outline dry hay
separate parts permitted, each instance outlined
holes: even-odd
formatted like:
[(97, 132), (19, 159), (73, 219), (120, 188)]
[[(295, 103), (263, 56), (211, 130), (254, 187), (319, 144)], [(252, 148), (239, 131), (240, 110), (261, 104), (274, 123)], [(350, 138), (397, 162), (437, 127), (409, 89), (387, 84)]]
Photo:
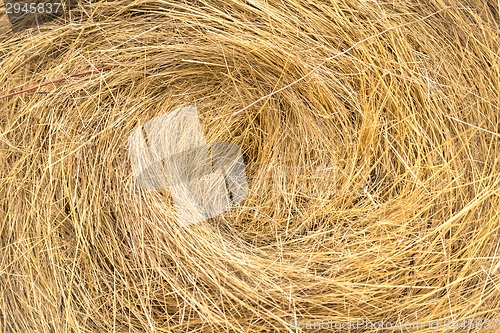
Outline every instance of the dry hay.
[[(0, 332), (248, 332), (301, 331), (290, 323), (294, 316), (306, 332), (306, 322), (345, 322), (356, 321), (425, 323), (391, 331), (451, 332), (444, 322), (454, 319), (463, 325), (455, 331), (467, 331), (473, 321), (500, 318), (500, 195), (499, 135), (500, 69), (499, 7), (493, 0), (395, 1), (194, 1), (122, 0), (81, 5), (64, 18), (15, 33), (8, 29), (4, 8), (0, 14), (3, 25), (0, 44), (0, 90), (2, 95), (60, 77), (63, 81), (0, 100)], [(233, 142), (242, 148), (250, 190), (245, 201), (218, 217), (184, 228), (178, 224), (168, 190), (150, 191), (135, 187), (128, 154), (127, 136), (139, 124), (173, 109), (196, 103), (207, 141)], [(83, 76), (68, 75), (112, 64), (112, 69)], [(377, 327), (350, 327), (352, 332), (375, 332)], [(440, 320), (438, 328), (428, 328), (428, 320)]]

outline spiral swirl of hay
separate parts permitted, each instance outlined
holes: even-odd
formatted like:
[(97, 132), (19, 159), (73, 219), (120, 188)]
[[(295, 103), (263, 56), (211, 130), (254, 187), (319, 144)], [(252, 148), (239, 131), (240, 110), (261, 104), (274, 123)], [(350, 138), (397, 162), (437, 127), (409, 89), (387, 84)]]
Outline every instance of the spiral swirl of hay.
[[(0, 99), (0, 332), (279, 332), (324, 331), (379, 332), (382, 321), (388, 331), (448, 332), (493, 327), (500, 317), (500, 138), (500, 9), (493, 0), (395, 1), (258, 0), (142, 1), (122, 0), (81, 4), (58, 19), (16, 33), (9, 29), (5, 9), (0, 13), (0, 95), (59, 78), (58, 82)], [(249, 185), (245, 200), (218, 216), (185, 227), (179, 223), (169, 189), (149, 190), (138, 187), (132, 171), (127, 140), (132, 131), (152, 118), (195, 103), (206, 142), (228, 142), (240, 147)]]

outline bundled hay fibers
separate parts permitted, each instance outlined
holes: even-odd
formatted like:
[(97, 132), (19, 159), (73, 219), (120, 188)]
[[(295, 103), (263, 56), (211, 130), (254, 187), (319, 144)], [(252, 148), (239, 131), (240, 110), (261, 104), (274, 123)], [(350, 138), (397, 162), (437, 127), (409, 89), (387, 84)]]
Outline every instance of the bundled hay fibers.
[[(500, 137), (500, 68), (499, 7), (493, 0), (379, 1), (254, 0), (212, 1), (124, 0), (81, 4), (57, 20), (12, 33), (3, 8), (0, 48), (0, 90), (2, 95), (62, 77), (66, 80), (0, 100), (0, 332), (275, 332), (326, 331), (379, 332), (383, 320), (387, 332), (478, 332), (499, 331), (500, 287)], [(248, 182), (247, 198), (221, 215), (186, 227), (179, 224), (169, 188), (150, 190), (138, 187), (131, 167), (127, 139), (132, 131), (152, 118), (195, 103), (206, 142), (230, 142), (242, 150)], [(81, 71), (94, 71), (90, 75), (70, 76)], [(333, 323), (349, 323), (343, 328), (335, 328)], [(426, 325), (437, 319), (439, 326)], [(414, 324), (395, 327), (398, 322)]]

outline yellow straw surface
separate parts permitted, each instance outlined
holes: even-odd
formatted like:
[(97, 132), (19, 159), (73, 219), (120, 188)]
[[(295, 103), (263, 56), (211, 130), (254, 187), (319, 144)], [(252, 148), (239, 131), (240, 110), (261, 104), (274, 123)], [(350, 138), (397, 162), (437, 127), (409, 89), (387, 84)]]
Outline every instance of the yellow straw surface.
[[(250, 0), (214, 1), (119, 0), (81, 4), (55, 21), (13, 33), (9, 27), (4, 6), (0, 11), (0, 96), (64, 77), (63, 80), (0, 100), (0, 332), (289, 332), (318, 331), (380, 332), (376, 323), (407, 324), (383, 332), (479, 332), (500, 332), (500, 6), (494, 1), (465, 0), (405, 1)], [(243, 152), (249, 185), (247, 199), (223, 214), (186, 228), (178, 223), (169, 190), (146, 190), (136, 187), (126, 140), (132, 130), (152, 117), (195, 103), (207, 142), (234, 142)], [(334, 323), (350, 324), (338, 330)]]

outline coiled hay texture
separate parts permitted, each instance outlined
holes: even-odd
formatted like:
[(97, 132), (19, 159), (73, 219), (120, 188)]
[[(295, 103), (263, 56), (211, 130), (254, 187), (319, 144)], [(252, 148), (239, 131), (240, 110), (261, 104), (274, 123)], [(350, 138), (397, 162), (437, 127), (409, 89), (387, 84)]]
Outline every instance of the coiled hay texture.
[[(2, 25), (0, 48), (0, 95), (60, 78), (64, 80), (0, 100), (0, 332), (265, 332), (334, 331), (333, 323), (365, 322), (351, 327), (351, 332), (375, 332), (381, 321), (418, 323), (407, 331), (449, 332), (448, 320), (464, 324), (455, 331), (468, 331), (473, 321), (500, 318), (500, 163), (500, 64), (499, 7), (493, 0), (377, 1), (268, 0), (198, 1), (122, 0), (81, 4), (57, 19), (22, 31), (11, 32), (4, 9), (0, 12)], [(249, 185), (247, 199), (223, 214), (187, 227), (179, 225), (169, 190), (147, 190), (136, 187), (126, 141), (132, 130), (152, 117), (195, 103), (207, 142), (229, 142), (238, 145), (243, 153)], [(425, 324), (439, 319), (439, 327)], [(93, 71), (87, 75), (69, 76), (84, 71)]]

